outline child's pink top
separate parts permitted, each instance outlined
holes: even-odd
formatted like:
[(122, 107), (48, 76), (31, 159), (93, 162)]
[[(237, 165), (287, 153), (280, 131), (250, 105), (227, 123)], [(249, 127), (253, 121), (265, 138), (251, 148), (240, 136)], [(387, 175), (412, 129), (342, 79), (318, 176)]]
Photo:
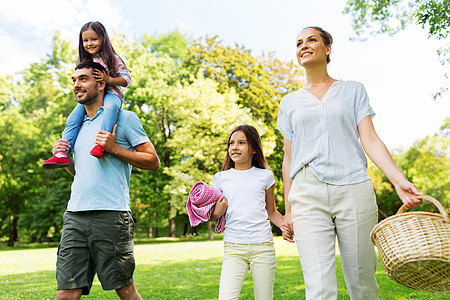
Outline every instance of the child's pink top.
[[(130, 86), (131, 81), (131, 77), (126, 67), (118, 55), (115, 54), (115, 68), (113, 71), (109, 70), (106, 64), (99, 54), (96, 54), (94, 58), (93, 56), (93, 61), (101, 64), (106, 69), (109, 76), (114, 77), (123, 77), (126, 82), (126, 87)], [(107, 87), (106, 92), (118, 95), (121, 100), (123, 101), (124, 100), (124, 96), (120, 86), (112, 85), (107, 83)]]

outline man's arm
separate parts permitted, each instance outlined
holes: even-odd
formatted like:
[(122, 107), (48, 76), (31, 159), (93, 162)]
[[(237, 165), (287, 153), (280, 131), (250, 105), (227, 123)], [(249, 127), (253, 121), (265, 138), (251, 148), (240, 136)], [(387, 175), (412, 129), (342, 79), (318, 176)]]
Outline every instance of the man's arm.
[(122, 147), (116, 143), (116, 131), (117, 125), (115, 125), (112, 133), (102, 130), (98, 134), (96, 139), (96, 143), (103, 147), (105, 151), (115, 155), (119, 158), (132, 165), (138, 168), (145, 170), (153, 170), (155, 171), (159, 169), (160, 163), (159, 159), (153, 146), (150, 142), (146, 142), (142, 144), (138, 145), (134, 147), (136, 151), (132, 151)]

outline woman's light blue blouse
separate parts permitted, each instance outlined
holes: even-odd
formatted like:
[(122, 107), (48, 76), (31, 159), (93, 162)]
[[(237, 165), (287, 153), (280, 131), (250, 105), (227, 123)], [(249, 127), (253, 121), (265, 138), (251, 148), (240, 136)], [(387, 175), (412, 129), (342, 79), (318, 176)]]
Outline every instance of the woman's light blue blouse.
[(281, 101), (278, 114), (277, 127), (283, 134), (285, 138), (292, 142), (292, 161), (289, 175), (292, 180), (297, 173), (305, 164), (309, 164), (314, 175), (323, 182), (338, 185), (358, 183), (369, 179), (367, 172), (367, 161), (362, 147), (359, 141), (357, 126), (362, 119), (367, 116), (373, 117), (375, 114), (369, 103), (369, 98), (363, 85), (359, 82), (339, 80), (333, 83), (322, 100), (318, 99), (307, 90), (302, 88), (285, 96)]

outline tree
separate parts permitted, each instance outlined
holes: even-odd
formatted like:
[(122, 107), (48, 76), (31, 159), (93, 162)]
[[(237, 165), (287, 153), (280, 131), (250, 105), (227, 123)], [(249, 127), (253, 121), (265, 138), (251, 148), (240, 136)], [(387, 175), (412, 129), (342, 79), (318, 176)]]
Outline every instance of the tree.
[(271, 129), (276, 127), (277, 110), (281, 97), (288, 93), (297, 89), (301, 86), (302, 71), (292, 63), (281, 62), (271, 53), (257, 57), (253, 56), (250, 50), (238, 45), (234, 47), (226, 46), (216, 36), (211, 38), (199, 39), (193, 42), (190, 48), (186, 59), (183, 64), (190, 74), (197, 75), (200, 71), (205, 78), (209, 78), (219, 83), (218, 92), (224, 92), (234, 88), (239, 97), (238, 103), (250, 109), (253, 116), (268, 124)]
[(237, 103), (249, 109), (253, 118), (266, 124), (270, 135), (276, 135), (276, 146), (271, 155), (265, 153), (269, 164), (274, 173), (277, 182), (275, 190), (275, 198), (277, 206), (281, 212), (284, 212), (281, 169), (283, 157), (283, 138), (281, 134), (276, 128), (276, 123), (279, 103), (282, 97), (288, 93), (299, 89), (302, 85), (303, 71), (292, 62), (284, 62), (277, 59), (273, 53), (263, 54), (258, 57), (254, 56), (249, 49), (237, 44), (233, 47), (223, 45), (221, 40), (216, 36), (211, 38), (207, 37), (194, 41), (189, 49), (188, 55), (183, 63), (189, 74), (196, 76), (200, 71), (205, 78), (211, 79), (218, 83), (218, 92), (223, 93), (233, 89), (238, 95)]
[[(52, 51), (46, 58), (13, 76), (1, 79), (3, 84), (0, 93), (0, 124), (1, 129), (0, 172), (2, 211), (9, 214), (10, 226), (9, 243), (11, 247), (20, 234), (29, 236), (34, 240), (38, 241), (46, 238), (49, 232), (58, 227), (61, 222), (60, 218), (64, 210), (70, 185), (70, 178), (61, 170), (50, 171), (42, 169), (41, 162), (51, 154), (51, 144), (60, 137), (65, 124), (64, 119), (75, 105), (76, 101), (71, 101), (71, 76), (73, 68), (73, 58), (75, 53), (67, 41), (62, 41), (56, 33), (53, 43)], [(63, 195), (64, 190), (66, 197), (54, 198), (58, 195)]]
[[(445, 208), (450, 208), (450, 121), (450, 117), (447, 117), (439, 132), (432, 136), (428, 136), (423, 139), (416, 141), (412, 147), (406, 151), (403, 162), (403, 166), (408, 168), (408, 174), (420, 189), (422, 193), (429, 195), (441, 201)], [(425, 207), (429, 206), (434, 207), (426, 202)]]
[(405, 28), (413, 22), (420, 25), (424, 28), (427, 27), (429, 36), (433, 36), (439, 39), (448, 37), (450, 30), (450, 2), (447, 0), (396, 0), (392, 1), (380, 0), (348, 0), (343, 13), (352, 15), (352, 26), (358, 36), (364, 35), (366, 29), (375, 28), (370, 34), (387, 33), (392, 35)]
[[(169, 197), (164, 192), (164, 188), (171, 179), (163, 171), (174, 163), (171, 159), (171, 149), (168, 144), (174, 130), (172, 113), (174, 109), (172, 102), (176, 96), (176, 92), (180, 79), (180, 67), (175, 59), (159, 51), (153, 52), (153, 47), (149, 44), (151, 40), (144, 37), (144, 41), (136, 41), (133, 46), (128, 47), (129, 66), (133, 73), (133, 82), (125, 95), (125, 104), (130, 110), (135, 111), (143, 122), (144, 128), (151, 139), (161, 160), (161, 169), (156, 173), (138, 171), (132, 184), (134, 197), (138, 200), (137, 212), (141, 211), (143, 218), (149, 226), (149, 232), (152, 232), (153, 225), (160, 228), (168, 224), (162, 220), (169, 218), (169, 236), (175, 236), (175, 229), (174, 208), (169, 205)], [(144, 183), (152, 189), (139, 187), (137, 183)], [(167, 39), (157, 38), (158, 41)]]
[[(392, 153), (394, 159), (399, 167), (410, 181), (417, 185), (420, 191), (435, 198), (441, 202), (448, 212), (450, 208), (450, 183), (448, 179), (450, 175), (450, 116), (445, 121), (439, 132), (435, 134), (416, 141), (413, 146), (404, 152)], [(402, 204), (395, 191), (392, 185), (381, 171), (376, 168), (371, 162), (368, 169), (377, 197), (377, 201), (381, 218), (385, 218), (396, 213)], [(426, 202), (417, 209), (435, 211), (434, 205)]]
[(39, 129), (35, 126), (33, 118), (26, 118), (18, 112), (17, 108), (11, 108), (0, 112), (0, 218), (0, 230), (7, 228), (3, 226), (6, 224), (8, 229), (8, 246), (12, 247), (19, 237), (18, 230), (18, 226), (19, 216), (28, 198), (36, 194), (39, 186), (38, 180), (36, 182), (34, 171), (40, 154), (34, 147), (24, 147), (24, 145), (42, 143), (39, 139)]
[(196, 182), (201, 181), (210, 183), (214, 174), (221, 168), (227, 149), (227, 140), (229, 135), (234, 127), (241, 124), (250, 124), (255, 126), (261, 134), (266, 153), (270, 155), (275, 145), (275, 137), (264, 124), (252, 118), (249, 109), (237, 104), (238, 96), (233, 90), (219, 94), (218, 89), (219, 84), (209, 79), (197, 78), (190, 84), (186, 85), (179, 89), (178, 96), (174, 99), (173, 106), (178, 108), (173, 113), (174, 121), (173, 125), (175, 129), (168, 145), (172, 149), (171, 159), (177, 163), (166, 169), (165, 173), (171, 177), (171, 181), (165, 188), (166, 193), (170, 195), (171, 206), (175, 208), (174, 214), (180, 213), (184, 214), (189, 191)]
[[(168, 226), (170, 235), (175, 236), (175, 217), (179, 216), (178, 220), (187, 219), (184, 208), (188, 190), (195, 180), (207, 181), (220, 169), (225, 149), (226, 137), (234, 126), (243, 123), (256, 124), (265, 142), (266, 155), (278, 181), (281, 181), (282, 137), (276, 130), (276, 119), (278, 103), (283, 95), (296, 89), (301, 85), (301, 71), (291, 63), (279, 61), (270, 53), (256, 58), (244, 47), (225, 47), (214, 37), (207, 46), (201, 42), (194, 43), (176, 31), (162, 35), (127, 41), (124, 36), (113, 36), (115, 48), (125, 60), (132, 73), (133, 82), (125, 94), (124, 107), (137, 113), (160, 157), (162, 166), (158, 172), (149, 172), (135, 169), (130, 191), (132, 208), (138, 219), (137, 230), (147, 226), (149, 235), (158, 234), (156, 229)], [(2, 237), (9, 234), (9, 228), (17, 228), (17, 234), (33, 241), (57, 240), (61, 231), (61, 217), (67, 203), (72, 177), (63, 170), (44, 170), (40, 163), (50, 155), (51, 146), (61, 135), (67, 116), (76, 104), (72, 91), (71, 77), (76, 59), (76, 51), (72, 49), (69, 42), (61, 40), (57, 32), (54, 39), (51, 52), (39, 62), (31, 65), (16, 75), (0, 78), (0, 120), (5, 128), (0, 135), (0, 182), (2, 186), (1, 211), (8, 215), (0, 215)], [(191, 146), (190, 139), (205, 141), (214, 148)], [(277, 205), (281, 206), (283, 200), (280, 183), (277, 194)], [(21, 201), (11, 201), (5, 197), (17, 192)], [(7, 134), (15, 122), (24, 124), (15, 127), (13, 136)], [(20, 180), (24, 185), (13, 185), (11, 179)], [(21, 160), (14, 159), (10, 152), (16, 151)], [(27, 170), (33, 177), (22, 174), (18, 170)], [(6, 169), (11, 170), (13, 177), (7, 177)], [(208, 117), (208, 113), (214, 113), (215, 118)], [(17, 145), (27, 145), (21, 148), (13, 148)]]
[[(359, 39), (363, 36), (366, 30), (373, 28), (372, 35), (376, 35), (382, 33), (386, 33), (392, 36), (412, 23), (416, 23), (428, 31), (428, 36), (442, 40), (448, 37), (450, 33), (450, 0), (395, 0), (391, 1), (383, 0), (347, 0), (343, 13), (351, 15), (352, 19), (352, 26)], [(437, 50), (438, 54), (443, 65), (450, 65), (450, 44)], [(449, 89), (445, 87), (433, 96), (436, 99)], [(446, 79), (450, 75), (447, 72)]]
[[(169, 199), (169, 231), (171, 236), (175, 234), (174, 216), (185, 213), (177, 203), (185, 203), (186, 199), (174, 197), (171, 183), (180, 179), (178, 175), (168, 170), (180, 165), (179, 145), (170, 142), (177, 131), (190, 124), (180, 113), (180, 107), (187, 105), (195, 106), (199, 100), (190, 99), (183, 105), (179, 102), (180, 92), (201, 78), (208, 78), (216, 82), (217, 87), (213, 90), (220, 94), (237, 93), (236, 103), (249, 109), (253, 119), (267, 123), (268, 136), (274, 136), (276, 131), (276, 119), (278, 103), (283, 95), (298, 88), (300, 84), (301, 71), (289, 63), (279, 61), (271, 54), (257, 58), (252, 56), (250, 52), (243, 47), (224, 47), (217, 38), (206, 38), (206, 45), (201, 39), (192, 43), (176, 32), (157, 37), (145, 37), (133, 51), (127, 54), (131, 61), (130, 65), (136, 75), (126, 95), (126, 102), (129, 108), (134, 109), (145, 123), (146, 128), (154, 140), (155, 146), (161, 158), (163, 174), (166, 176), (163, 197)], [(277, 155), (270, 161), (273, 170), (281, 170), (281, 165), (282, 155)], [(170, 48), (173, 43), (183, 45), (193, 44), (189, 47)], [(282, 137), (278, 134), (277, 145), (282, 148)], [(221, 167), (219, 162), (214, 170), (209, 171), (214, 173)], [(282, 193), (279, 193), (278, 202), (282, 202)], [(164, 49), (172, 49), (166, 54)], [(281, 179), (281, 171), (277, 174)], [(160, 207), (154, 203), (154, 207)], [(268, 149), (266, 155), (270, 154)]]

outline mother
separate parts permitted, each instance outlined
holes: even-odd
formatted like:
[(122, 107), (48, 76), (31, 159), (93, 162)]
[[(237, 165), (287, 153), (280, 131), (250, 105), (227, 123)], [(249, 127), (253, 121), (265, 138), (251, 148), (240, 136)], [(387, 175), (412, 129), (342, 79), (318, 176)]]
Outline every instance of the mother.
[(370, 105), (368, 96), (362, 84), (358, 82), (332, 79), (327, 72), (327, 65), (330, 61), (332, 39), (331, 35), (320, 27), (307, 27), (300, 32), (297, 38), (296, 56), (300, 65), (306, 70), (306, 85), (300, 89), (285, 96), (280, 103), (277, 126), (284, 136), (283, 178), (286, 207), (285, 223), (283, 225), (283, 238), (292, 242), (295, 235), (306, 287), (306, 299), (337, 299), (337, 290), (335, 266), (335, 241), (337, 236), (342, 267), (347, 288), (351, 299), (378, 299), (379, 290), (375, 277), (377, 258), (369, 235), (377, 220), (377, 208), (375, 196), (367, 171), (366, 153), (369, 157), (393, 184), (406, 209), (410, 209), (422, 202), (415, 197), (421, 194), (415, 185), (408, 181), (393, 160), (387, 149), (376, 133), (371, 119), (375, 114)]

